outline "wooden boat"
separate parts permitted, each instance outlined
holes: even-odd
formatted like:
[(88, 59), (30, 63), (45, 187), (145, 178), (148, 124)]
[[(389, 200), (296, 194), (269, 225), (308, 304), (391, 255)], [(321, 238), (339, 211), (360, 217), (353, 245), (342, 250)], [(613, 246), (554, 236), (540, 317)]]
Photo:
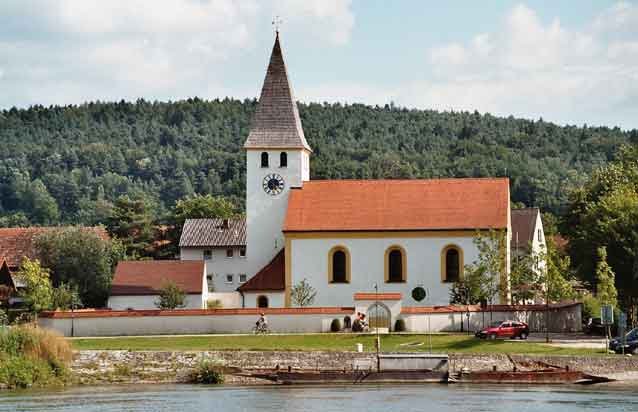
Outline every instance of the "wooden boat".
[(243, 375), (288, 385), (295, 384), (350, 384), (373, 383), (448, 383), (448, 372), (424, 370), (405, 370), (371, 371), (341, 371), (331, 370), (309, 371), (303, 371), (274, 371), (271, 373), (252, 373), (248, 375)]
[(545, 369), (543, 370), (519, 371), (481, 371), (463, 372), (450, 375), (449, 382), (453, 383), (457, 383), (510, 384), (590, 384), (608, 382), (612, 381), (611, 379), (592, 375), (579, 371), (574, 371), (567, 369)]

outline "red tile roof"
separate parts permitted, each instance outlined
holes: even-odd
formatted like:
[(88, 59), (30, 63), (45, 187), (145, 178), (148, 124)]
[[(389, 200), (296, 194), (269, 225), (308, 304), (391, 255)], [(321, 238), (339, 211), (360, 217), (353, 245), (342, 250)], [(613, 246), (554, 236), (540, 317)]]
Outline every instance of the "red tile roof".
[(396, 180), (333, 180), (304, 182), (303, 188), (291, 189), (284, 226), (284, 232), (329, 231), (453, 230), (507, 228), (509, 205), (509, 180), (505, 178), (469, 178), (464, 179)]
[[(19, 267), (24, 257), (29, 257), (31, 260), (37, 257), (33, 242), (36, 236), (49, 231), (65, 229), (67, 227), (30, 227), (26, 228), (0, 228), (0, 255), (5, 257), (10, 268), (15, 270)], [(86, 230), (92, 230), (102, 238), (109, 239), (109, 235), (103, 227), (87, 227)]]
[(280, 291), (285, 290), (285, 249), (282, 249), (270, 262), (255, 275), (245, 283), (237, 289), (242, 292), (255, 291)]
[(364, 292), (354, 293), (354, 300), (402, 300), (402, 293), (384, 293)]
[(121, 261), (117, 266), (112, 284), (111, 296), (157, 295), (166, 282), (173, 281), (187, 294), (201, 294), (203, 289), (203, 282), (205, 263), (201, 261), (157, 260), (159, 261)]

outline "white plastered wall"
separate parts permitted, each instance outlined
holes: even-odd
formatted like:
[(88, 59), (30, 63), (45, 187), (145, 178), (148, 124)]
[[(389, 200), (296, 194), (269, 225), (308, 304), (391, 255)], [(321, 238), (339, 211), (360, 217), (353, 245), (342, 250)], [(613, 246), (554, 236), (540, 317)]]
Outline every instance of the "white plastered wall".
[(269, 307), (274, 308), (280, 308), (285, 306), (285, 295), (283, 291), (281, 292), (244, 292), (244, 307), (249, 308), (257, 308), (257, 298), (260, 296), (266, 296), (268, 299)]
[[(247, 150), (246, 201), (247, 245), (248, 277), (252, 276), (269, 262), (284, 246), (284, 240), (282, 229), (287, 208), (290, 187), (301, 187), (303, 182), (309, 179), (309, 156), (307, 151), (296, 149), (267, 150), (253, 149)], [(263, 188), (263, 180), (265, 176), (272, 173), (276, 173), (284, 179), (285, 185), (282, 193), (274, 196), (266, 193)], [(261, 154), (265, 150), (269, 155), (269, 168), (261, 168)], [(287, 153), (287, 167), (279, 167), (279, 157), (282, 150)]]
[[(108, 307), (114, 310), (123, 310), (134, 309), (138, 310), (157, 309), (156, 303), (159, 299), (159, 295), (139, 295), (135, 296), (111, 296), (108, 300)], [(185, 299), (185, 309), (205, 309), (205, 296), (198, 294), (188, 294)]]
[[(233, 258), (228, 258), (226, 254), (227, 248), (205, 248), (207, 247), (187, 248), (184, 247), (180, 249), (180, 260), (203, 260), (203, 254), (204, 250), (212, 250), (212, 259), (205, 260), (206, 274), (212, 277), (212, 281), (215, 293), (234, 292), (243, 282), (239, 281), (239, 274), (247, 274), (247, 279), (250, 277), (249, 264), (246, 257), (240, 257), (240, 248), (233, 248)], [(233, 274), (233, 282), (227, 282), (226, 277), (227, 274)]]
[[(340, 306), (353, 304), (353, 294), (359, 292), (374, 292), (374, 283), (378, 284), (379, 292), (399, 292), (403, 294), (402, 306), (449, 305), (449, 295), (451, 284), (441, 281), (441, 252), (447, 246), (453, 244), (463, 249), (464, 265), (471, 263), (478, 258), (478, 251), (473, 242), (472, 235), (462, 237), (450, 237), (360, 238), (318, 239), (291, 239), (291, 284), (295, 285), (305, 278), (318, 292), (313, 306)], [(347, 284), (328, 284), (328, 253), (334, 246), (343, 246), (348, 249), (351, 259), (351, 281)], [(388, 248), (395, 245), (403, 247), (407, 254), (407, 283), (385, 283), (384, 278), (385, 253)], [(425, 301), (417, 302), (412, 299), (411, 292), (417, 286), (423, 286), (429, 294)]]

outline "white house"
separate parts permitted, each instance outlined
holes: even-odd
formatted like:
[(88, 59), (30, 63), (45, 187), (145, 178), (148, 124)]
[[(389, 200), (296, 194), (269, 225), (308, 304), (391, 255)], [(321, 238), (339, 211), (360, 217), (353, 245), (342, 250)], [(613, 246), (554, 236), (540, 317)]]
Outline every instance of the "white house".
[[(290, 290), (305, 278), (317, 292), (313, 306), (369, 308), (373, 305), (388, 314), (400, 311), (402, 306), (448, 305), (451, 282), (463, 275), (463, 267), (478, 258), (478, 251), (472, 240), (478, 231), (498, 230), (511, 240), (509, 182), (507, 178), (405, 180), (347, 180), (315, 181), (310, 179), (310, 158), (312, 150), (305, 137), (277, 34), (258, 105), (245, 145), (247, 166), (246, 185), (246, 219), (231, 221), (226, 226), (216, 219), (187, 221), (180, 243), (181, 259), (206, 259), (206, 271), (216, 291), (239, 294), (242, 307), (294, 307)], [(510, 245), (508, 240), (505, 245), (507, 258), (501, 281), (508, 285)], [(232, 248), (246, 251), (239, 259), (223, 257)], [(499, 299), (501, 303), (509, 302), (509, 293), (504, 293)], [(246, 234), (243, 240), (240, 235), (244, 229)]]
[(186, 293), (185, 308), (190, 309), (205, 309), (208, 297), (208, 288), (205, 273), (205, 266), (203, 261), (189, 261), (163, 260), (161, 261), (123, 261), (118, 263), (113, 280), (110, 296), (108, 302), (108, 307), (114, 310), (141, 310), (156, 309), (160, 291), (168, 282), (173, 282)]
[[(546, 242), (540, 209), (536, 208), (522, 208), (511, 210), (511, 219), (512, 233), (510, 245), (512, 252), (512, 259), (517, 259), (524, 256), (532, 256), (535, 260), (535, 269), (538, 274), (546, 268)], [(531, 288), (535, 288), (538, 290), (545, 290), (543, 285), (527, 285)], [(535, 301), (523, 302), (524, 303), (544, 303), (544, 299), (538, 297)]]

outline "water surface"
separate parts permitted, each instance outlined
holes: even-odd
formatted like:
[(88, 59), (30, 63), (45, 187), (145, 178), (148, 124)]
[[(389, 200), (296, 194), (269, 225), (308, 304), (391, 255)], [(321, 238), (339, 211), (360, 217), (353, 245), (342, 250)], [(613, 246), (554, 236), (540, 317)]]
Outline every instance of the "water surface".
[(0, 411), (113, 412), (160, 412), (167, 411), (190, 412), (221, 411), (225, 412), (240, 411), (281, 412), (293, 411), (326, 412), (364, 411), (375, 412), (398, 411), (404, 412), (417, 411), (444, 411), (448, 412), (463, 411), (515, 411), (519, 412), (548, 411), (638, 411), (638, 392), (635, 387), (609, 386), (482, 386), (429, 384), (425, 385), (366, 386), (322, 386), (232, 387), (226, 386), (214, 387), (183, 385), (148, 385), (93, 387), (82, 387), (56, 391), (29, 391), (0, 393)]

